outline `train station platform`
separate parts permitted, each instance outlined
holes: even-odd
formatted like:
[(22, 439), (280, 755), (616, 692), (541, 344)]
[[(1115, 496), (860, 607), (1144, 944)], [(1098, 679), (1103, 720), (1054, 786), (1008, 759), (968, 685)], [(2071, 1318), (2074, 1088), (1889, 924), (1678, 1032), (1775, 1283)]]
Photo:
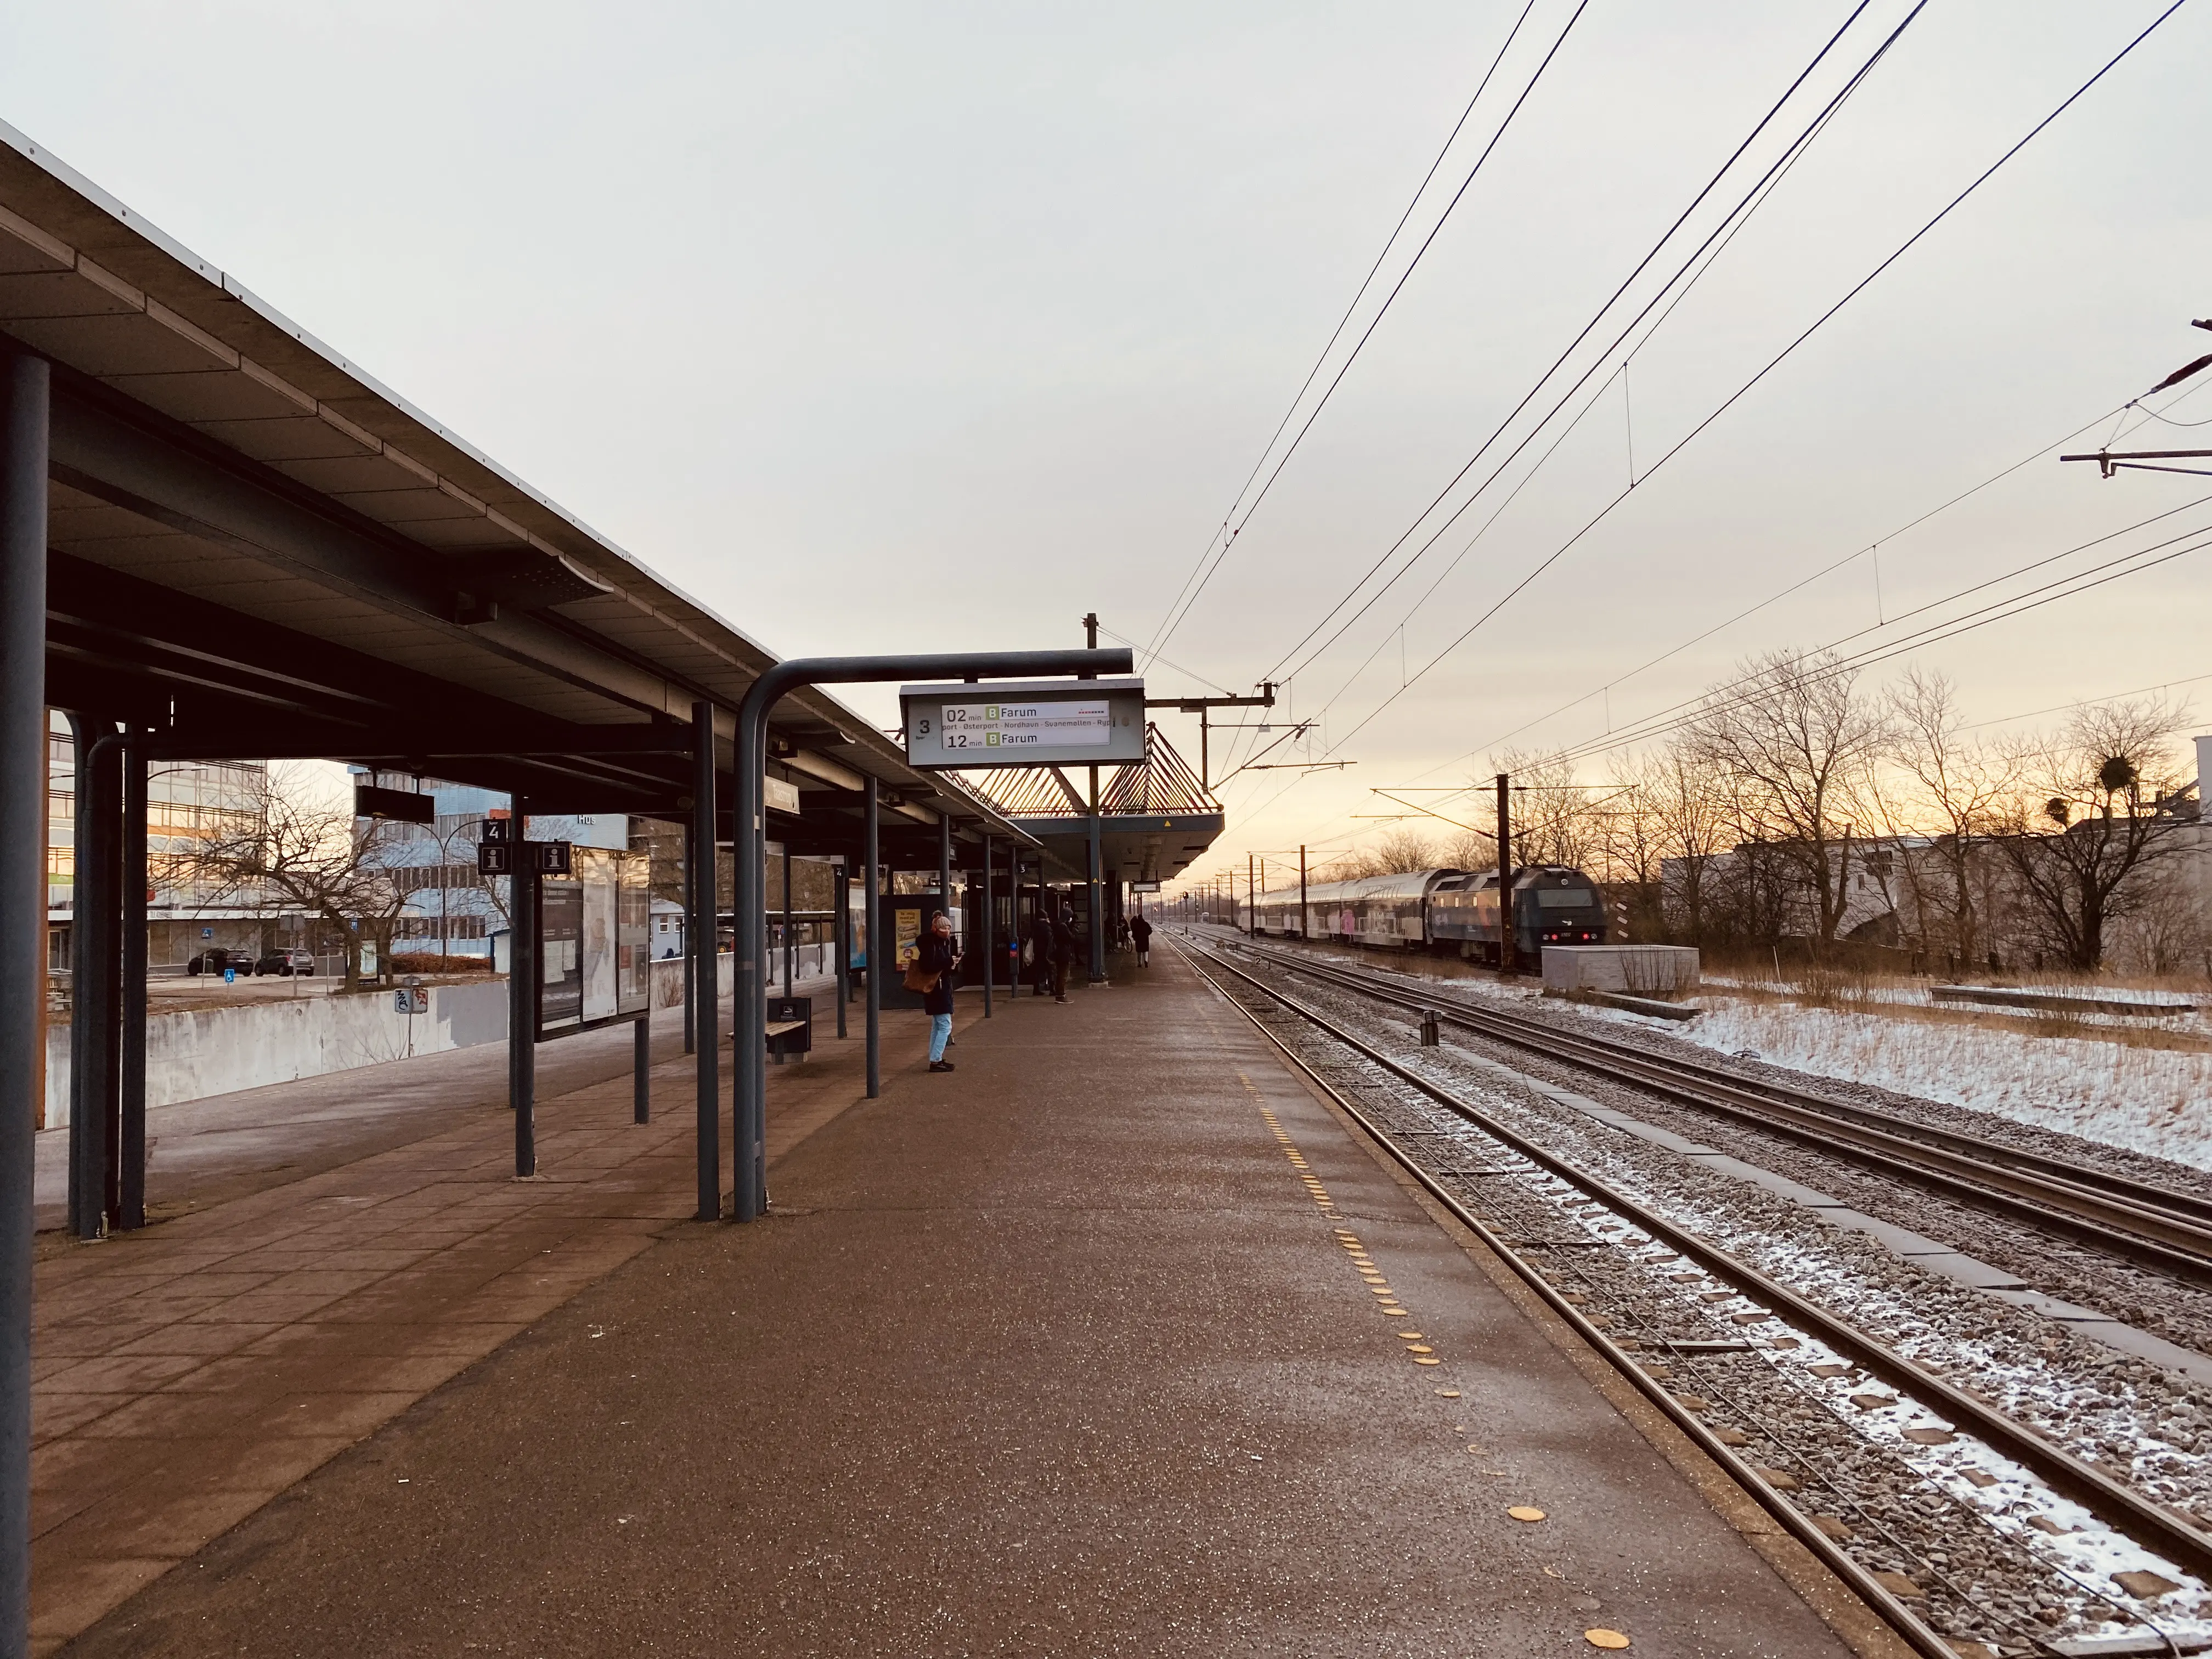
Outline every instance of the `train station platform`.
[[(1610, 1629), (1646, 1654), (1820, 1656), (1894, 1650), (1807, 1558), (1405, 1187), (1169, 949), (1070, 1003), (1003, 999), (987, 1024), (964, 1000), (951, 1076), (922, 1070), (920, 1016), (887, 1016), (884, 1094), (859, 1100), (850, 1042), (770, 1073), (770, 1215), (744, 1228), (690, 1222), (688, 1073), (665, 1065), (653, 1125), (633, 1127), (622, 1080), (540, 1101), (540, 1178), (508, 1176), (500, 1113), (42, 1263), (36, 1620), (42, 1650), (86, 1656), (659, 1653), (729, 1643), (768, 1654), (1571, 1654)], [(1347, 1238), (1372, 1256), (1382, 1295), (1349, 1257)]]

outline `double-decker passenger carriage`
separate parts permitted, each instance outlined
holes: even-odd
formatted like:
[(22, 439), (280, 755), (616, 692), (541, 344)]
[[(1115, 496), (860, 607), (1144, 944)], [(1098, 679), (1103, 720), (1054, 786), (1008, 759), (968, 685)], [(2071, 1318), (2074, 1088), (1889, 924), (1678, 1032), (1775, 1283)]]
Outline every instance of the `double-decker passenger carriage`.
[[(1515, 871), (1513, 913), (1516, 958), (1523, 964), (1534, 965), (1544, 945), (1589, 945), (1606, 942), (1605, 915), (1601, 896), (1594, 882), (1583, 872), (1568, 866), (1537, 866)], [(1442, 950), (1455, 949), (1463, 958), (1496, 964), (1500, 959), (1498, 878), (1495, 871), (1440, 883), (1429, 904), (1431, 946)]]
[[(1495, 964), (1499, 959), (1498, 873), (1437, 869), (1308, 885), (1303, 925), (1297, 888), (1261, 894), (1255, 907), (1255, 925), (1261, 934), (1332, 940), (1376, 947), (1448, 952)], [(1540, 866), (1516, 871), (1514, 913), (1516, 957), (1533, 967), (1543, 945), (1605, 943), (1605, 917), (1601, 893), (1587, 874), (1568, 866)]]

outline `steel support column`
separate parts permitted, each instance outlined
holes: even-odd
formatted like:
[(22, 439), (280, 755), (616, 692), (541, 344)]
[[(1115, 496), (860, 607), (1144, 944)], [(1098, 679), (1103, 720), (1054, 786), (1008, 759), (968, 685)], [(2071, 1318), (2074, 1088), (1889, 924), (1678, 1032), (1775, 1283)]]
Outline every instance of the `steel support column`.
[(31, 1344), (35, 1090), (40, 1076), (41, 1012), (46, 987), (46, 878), (40, 851), (47, 804), (47, 724), (45, 684), (50, 375), (43, 359), (0, 355), (0, 1659), (21, 1659), (29, 1650)]
[[(951, 852), (952, 835), (950, 817), (940, 811), (939, 819), (939, 895), (944, 913), (953, 921), (957, 933), (961, 919), (954, 910), (951, 892)], [(947, 981), (950, 988), (957, 990), (957, 981), (948, 974)], [(925, 921), (925, 932), (929, 931), (930, 924)]]
[(122, 811), (119, 831), (120, 892), (118, 1111), (118, 1229), (133, 1230), (145, 1226), (146, 1135), (146, 1049), (148, 939), (148, 733), (137, 731), (122, 745)]
[(832, 867), (832, 948), (836, 954), (836, 1037), (842, 1041), (848, 1037), (848, 1005), (849, 1000), (850, 937), (850, 866), (841, 862)]
[(651, 1055), (650, 1003), (648, 999), (647, 1011), (635, 1021), (633, 1098), (634, 1122), (640, 1125), (650, 1122), (651, 1105), (650, 1093)]
[(510, 948), (508, 1052), (510, 1107), (513, 1111), (515, 1175), (520, 1178), (535, 1176), (534, 1115), (534, 1059), (538, 966), (538, 884), (534, 854), (529, 844), (526, 799), (518, 792), (510, 797), (513, 871), (510, 879)]
[(981, 936), (979, 955), (983, 969), (983, 1017), (988, 1019), (993, 1018), (993, 996), (995, 966), (994, 942), (992, 839), (987, 830), (981, 838)]
[(114, 1121), (118, 1097), (118, 891), (121, 771), (118, 736), (109, 721), (78, 721), (72, 903), (72, 1065), (70, 1139), (70, 1214), (71, 1229), (79, 1239), (103, 1237), (117, 1209)]
[(795, 949), (793, 939), (793, 909), (792, 899), (793, 859), (787, 842), (781, 854), (782, 909), (781, 922), (782, 994), (787, 997), (794, 995)]
[(695, 983), (696, 944), (693, 938), (694, 905), (697, 863), (694, 827), (687, 823), (684, 827), (684, 877), (685, 897), (684, 943), (683, 952), (684, 995), (683, 1052), (688, 1055), (696, 1052), (694, 987)]
[(1090, 981), (1095, 984), (1107, 980), (1102, 896), (1102, 821), (1099, 814), (1095, 772), (1093, 768), (1092, 811), (1089, 820), (1087, 846), (1090, 943)]
[(881, 878), (879, 845), (880, 814), (878, 780), (870, 775), (865, 783), (865, 927), (866, 931), (866, 1097), (877, 1098), (880, 1092), (880, 1032), (881, 988), (878, 945)]
[(690, 868), (687, 949), (692, 958), (692, 1025), (696, 1044), (696, 1218), (703, 1222), (719, 1219), (720, 1212), (719, 1141), (719, 1004), (715, 755), (712, 704), (702, 701), (693, 704), (694, 808), (690, 842), (694, 854)]

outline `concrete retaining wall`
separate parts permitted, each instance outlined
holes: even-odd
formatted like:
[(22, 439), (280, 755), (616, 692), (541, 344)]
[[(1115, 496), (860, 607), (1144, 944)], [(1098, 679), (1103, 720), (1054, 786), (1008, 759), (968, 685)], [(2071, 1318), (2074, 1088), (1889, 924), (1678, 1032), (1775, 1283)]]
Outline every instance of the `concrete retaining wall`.
[[(423, 1054), (506, 1041), (507, 987), (503, 978), (433, 986), (429, 1013), (410, 1017), (397, 1012), (389, 991), (229, 1006), (149, 1016), (147, 1024), (147, 1104), (155, 1107)], [(55, 1128), (69, 1121), (70, 1030), (59, 1024), (48, 1030), (46, 1125)], [(678, 960), (653, 963), (652, 999), (654, 1007), (679, 1006), (683, 1000), (683, 963)], [(731, 957), (724, 956), (719, 977), (726, 996), (733, 984)]]
[(1546, 989), (1564, 992), (1590, 991), (1646, 997), (1668, 997), (1694, 994), (1699, 984), (1699, 953), (1695, 948), (1648, 945), (1611, 945), (1577, 946), (1545, 946), (1542, 950), (1542, 975)]

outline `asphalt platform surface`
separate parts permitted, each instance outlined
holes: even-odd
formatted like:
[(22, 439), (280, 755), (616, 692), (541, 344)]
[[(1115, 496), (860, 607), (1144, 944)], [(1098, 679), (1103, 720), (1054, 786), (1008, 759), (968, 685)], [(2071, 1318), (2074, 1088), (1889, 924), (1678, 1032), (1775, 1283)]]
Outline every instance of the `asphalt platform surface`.
[(953, 1074), (902, 1073), (798, 1143), (772, 1171), (773, 1216), (750, 1227), (683, 1224), (160, 1578), (70, 1644), (70, 1655), (625, 1655), (732, 1650), (763, 1655), (1561, 1655), (1594, 1652), (1586, 1631), (1624, 1632), (1638, 1655), (1838, 1656), (1850, 1650), (1735, 1529), (1171, 951), (1062, 1006), (1024, 997), (961, 1031)]

